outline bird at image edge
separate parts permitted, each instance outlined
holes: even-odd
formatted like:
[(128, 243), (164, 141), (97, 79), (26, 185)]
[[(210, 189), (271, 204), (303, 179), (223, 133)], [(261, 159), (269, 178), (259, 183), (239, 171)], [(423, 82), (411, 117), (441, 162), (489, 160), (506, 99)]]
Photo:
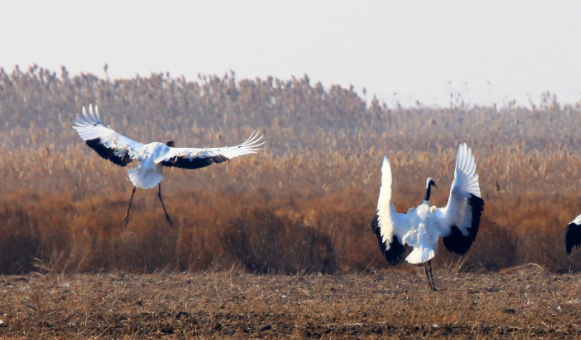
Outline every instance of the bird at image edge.
[(569, 256), (573, 248), (581, 246), (581, 214), (574, 219), (574, 220), (570, 222), (566, 228), (565, 233), (565, 239), (566, 251)]
[(430, 206), (431, 186), (437, 187), (435, 181), (429, 177), (426, 182), (426, 195), (423, 202), (417, 208), (410, 208), (406, 214), (396, 212), (392, 199), (392, 172), (388, 158), (384, 157), (382, 168), (382, 180), (376, 214), (372, 221), (372, 227), (378, 239), (380, 247), (388, 262), (393, 265), (397, 264), (401, 259), (408, 245), (414, 248), (406, 258), (407, 262), (413, 264), (423, 264), (430, 288), (436, 290), (432, 272), (431, 259), (436, 255), (439, 238), (443, 237), (443, 243), (447, 249), (460, 255), (466, 254), (476, 238), (484, 205), (481, 195), (474, 157), (467, 145), (463, 143), (459, 145), (452, 185), (448, 202), (444, 208), (438, 208)]
[(256, 153), (264, 143), (259, 141), (263, 138), (254, 132), (244, 143), (235, 146), (218, 148), (175, 148), (173, 140), (165, 143), (155, 142), (147, 144), (142, 144), (121, 135), (109, 127), (105, 127), (101, 122), (97, 105), (94, 110), (90, 104), (88, 110), (82, 109), (82, 115), (77, 114), (73, 121), (73, 127), (88, 146), (94, 150), (103, 158), (109, 160), (119, 166), (126, 166), (134, 160), (141, 162), (138, 166), (128, 171), (129, 178), (134, 186), (126, 215), (123, 221), (124, 226), (128, 221), (129, 213), (134, 193), (137, 187), (147, 189), (158, 186), (158, 197), (164, 210), (167, 222), (173, 226), (162, 199), (161, 192), (162, 171), (163, 167), (174, 167), (188, 169), (199, 169), (215, 163), (221, 163), (236, 157)]

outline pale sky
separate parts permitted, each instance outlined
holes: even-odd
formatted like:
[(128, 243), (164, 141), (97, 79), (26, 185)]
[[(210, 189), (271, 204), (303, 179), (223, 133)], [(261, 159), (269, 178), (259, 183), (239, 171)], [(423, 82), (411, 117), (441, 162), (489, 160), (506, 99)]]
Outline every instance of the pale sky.
[(8, 1), (0, 0), (0, 66), (11, 71), (16, 63), (24, 70), (34, 63), (58, 72), (64, 64), (72, 74), (88, 72), (104, 77), (103, 64), (109, 63), (109, 77), (115, 78), (169, 71), (172, 77), (182, 76), (195, 81), (198, 73), (222, 75), (230, 70), (235, 71), (238, 79), (272, 76), (284, 79), (308, 74), (312, 82), (320, 81), (324, 84), (354, 85), (359, 94), (365, 86), (368, 100), (374, 94), (391, 106), (396, 100), (408, 106), (418, 100), (425, 105), (448, 105), (450, 91), (459, 92), (468, 103), (502, 104), (516, 98), (518, 104), (527, 105), (530, 97), (536, 104), (545, 90), (555, 93), (561, 103), (575, 103), (581, 100), (581, 1), (344, 1), (264, 1), (260, 0), (214, 1)]

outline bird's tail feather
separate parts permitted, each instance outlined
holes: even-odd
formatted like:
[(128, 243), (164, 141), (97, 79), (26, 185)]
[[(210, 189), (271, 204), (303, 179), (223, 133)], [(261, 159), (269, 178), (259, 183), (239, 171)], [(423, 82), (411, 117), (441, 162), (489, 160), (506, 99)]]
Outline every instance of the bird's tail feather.
[(426, 262), (430, 260), (435, 256), (435, 252), (434, 249), (421, 246), (417, 247), (415, 247), (413, 251), (406, 257), (406, 261), (409, 263), (414, 264), (420, 264)]
[(146, 189), (155, 187), (158, 184), (163, 180), (163, 175), (155, 170), (144, 167), (141, 165), (128, 171), (128, 174), (131, 181), (135, 186), (141, 188)]

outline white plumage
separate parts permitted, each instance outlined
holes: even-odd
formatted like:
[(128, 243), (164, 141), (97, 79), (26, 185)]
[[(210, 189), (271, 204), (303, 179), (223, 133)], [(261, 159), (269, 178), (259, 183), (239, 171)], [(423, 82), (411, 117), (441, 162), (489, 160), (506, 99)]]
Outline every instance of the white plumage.
[(426, 273), (431, 288), (435, 290), (431, 268), (431, 260), (437, 252), (439, 237), (443, 238), (444, 244), (448, 250), (463, 255), (468, 251), (476, 237), (484, 204), (481, 195), (474, 157), (467, 145), (463, 143), (459, 145), (453, 181), (448, 202), (444, 208), (438, 208), (430, 205), (431, 186), (437, 186), (432, 178), (428, 178), (426, 185), (426, 196), (423, 202), (418, 207), (409, 209), (406, 215), (396, 212), (392, 199), (392, 174), (389, 160), (385, 156), (382, 168), (382, 181), (376, 214), (372, 222), (372, 226), (377, 236), (383, 253), (391, 264), (398, 264), (408, 244), (413, 247), (412, 252), (406, 257), (406, 261), (413, 264), (426, 264)]
[[(164, 166), (191, 169), (196, 169), (208, 166), (214, 163), (219, 163), (240, 156), (256, 153), (264, 142), (260, 143), (262, 137), (255, 132), (242, 144), (230, 147), (216, 148), (173, 148), (173, 140), (165, 143), (155, 142), (147, 144), (140, 143), (121, 135), (109, 127), (105, 127), (100, 120), (97, 105), (94, 111), (90, 104), (87, 112), (83, 106), (82, 115), (77, 114), (73, 122), (73, 127), (84, 141), (102, 157), (109, 160), (118, 165), (125, 166), (134, 160), (141, 162), (137, 167), (128, 171), (129, 177), (134, 186), (129, 208), (135, 191), (135, 187), (146, 189), (159, 185), (163, 179), (162, 170)], [(166, 210), (166, 216), (171, 225), (169, 216)], [(163, 206), (160, 190), (158, 194)], [(124, 221), (127, 222), (128, 213)]]

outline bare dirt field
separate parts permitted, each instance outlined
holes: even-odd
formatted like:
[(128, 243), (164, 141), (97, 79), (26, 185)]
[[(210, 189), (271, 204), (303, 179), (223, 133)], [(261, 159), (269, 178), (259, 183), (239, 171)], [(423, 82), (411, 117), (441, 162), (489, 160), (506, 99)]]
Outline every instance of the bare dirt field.
[(23, 276), (4, 276), (0, 278), (0, 338), (287, 338), (518, 338), (569, 338), (581, 336), (579, 321), (581, 310), (581, 274), (552, 274), (533, 264), (506, 269), (499, 273), (475, 274), (457, 273), (436, 267), (436, 283), (440, 290), (436, 292), (429, 291), (422, 269), (405, 265), (394, 269), (368, 273), (337, 275), (252, 275), (233, 271), (229, 272), (196, 274), (163, 273), (143, 275), (103, 274), (46, 275), (35, 273)]

